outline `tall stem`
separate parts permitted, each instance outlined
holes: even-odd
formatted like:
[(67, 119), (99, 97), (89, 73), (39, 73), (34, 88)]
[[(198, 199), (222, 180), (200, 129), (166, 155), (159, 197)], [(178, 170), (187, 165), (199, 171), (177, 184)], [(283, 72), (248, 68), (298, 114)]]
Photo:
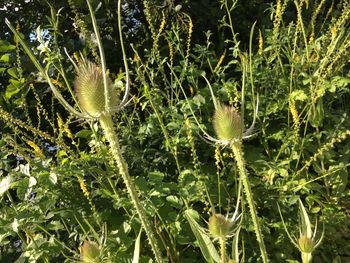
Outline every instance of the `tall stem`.
[(220, 251), (221, 257), (221, 263), (225, 263), (226, 261), (226, 242), (225, 238), (220, 238), (220, 247), (221, 253)]
[(145, 231), (151, 246), (157, 262), (159, 263), (163, 263), (162, 257), (154, 232), (150, 223), (147, 217), (145, 210), (141, 204), (133, 182), (128, 172), (128, 168), (126, 163), (121, 153), (119, 142), (118, 138), (113, 128), (113, 124), (111, 115), (107, 114), (100, 118), (100, 123), (104, 132), (106, 137), (110, 144), (110, 148), (114, 159), (118, 167), (120, 173), (126, 186), (128, 192), (136, 209), (138, 215), (141, 221), (141, 223)]
[(240, 177), (242, 181), (244, 189), (245, 194), (247, 199), (254, 228), (261, 253), (261, 257), (262, 257), (264, 263), (268, 263), (268, 259), (266, 249), (263, 238), (261, 229), (258, 218), (256, 209), (253, 198), (252, 190), (251, 190), (246, 169), (245, 168), (245, 163), (242, 150), (242, 146), (241, 142), (234, 142), (231, 147), (235, 157), (240, 174)]

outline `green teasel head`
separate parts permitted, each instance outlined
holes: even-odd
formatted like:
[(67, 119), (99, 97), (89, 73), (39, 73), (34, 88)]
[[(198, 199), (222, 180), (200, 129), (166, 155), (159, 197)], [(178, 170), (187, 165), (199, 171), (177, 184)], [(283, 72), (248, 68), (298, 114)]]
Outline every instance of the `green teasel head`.
[(301, 235), (298, 240), (298, 243), (300, 251), (304, 253), (312, 253), (314, 249), (315, 245), (315, 241), (304, 234), (305, 235)]
[(80, 248), (80, 255), (82, 262), (87, 263), (95, 263), (99, 262), (100, 250), (100, 249), (96, 243), (94, 242), (88, 241), (86, 240)]
[(215, 238), (222, 238), (224, 239), (229, 236), (232, 232), (232, 227), (234, 223), (234, 222), (223, 215), (221, 214), (213, 214), (209, 219), (208, 225), (209, 233)]
[(234, 107), (228, 106), (224, 106), (218, 103), (214, 114), (213, 121), (213, 126), (219, 140), (226, 141), (240, 141), (242, 138), (242, 122), (240, 114), (236, 111)]
[(109, 100), (109, 108), (106, 107), (107, 102), (106, 101), (105, 90), (103, 77), (103, 73), (101, 68), (92, 62), (84, 60), (79, 62), (77, 67), (76, 78), (74, 84), (77, 97), (80, 106), (83, 112), (87, 113), (90, 116), (96, 118), (111, 111), (117, 107), (119, 101), (117, 92), (112, 83), (111, 79), (107, 75), (107, 88)]

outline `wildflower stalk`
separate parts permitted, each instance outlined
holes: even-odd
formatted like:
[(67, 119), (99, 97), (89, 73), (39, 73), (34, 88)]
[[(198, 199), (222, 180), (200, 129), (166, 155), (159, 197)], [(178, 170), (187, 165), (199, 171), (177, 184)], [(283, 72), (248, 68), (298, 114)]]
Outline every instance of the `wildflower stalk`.
[(239, 169), (241, 179), (248, 204), (250, 211), (251, 217), (253, 221), (253, 225), (261, 253), (262, 258), (264, 263), (268, 263), (268, 259), (266, 249), (263, 238), (262, 233), (257, 214), (256, 208), (254, 203), (252, 191), (249, 183), (248, 176), (247, 172), (245, 168), (245, 163), (242, 150), (242, 143), (239, 141), (231, 143), (231, 148), (233, 152), (236, 161)]
[(121, 151), (118, 138), (113, 128), (113, 123), (112, 118), (110, 114), (107, 114), (100, 117), (99, 121), (107, 139), (109, 142), (112, 155), (118, 167), (120, 175), (121, 175), (125, 184), (130, 197), (135, 207), (141, 221), (142, 226), (145, 231), (154, 254), (157, 262), (159, 263), (163, 261), (159, 247), (157, 243), (157, 240), (147, 217), (147, 215), (141, 203), (131, 178), (129, 175), (127, 165), (121, 153)]

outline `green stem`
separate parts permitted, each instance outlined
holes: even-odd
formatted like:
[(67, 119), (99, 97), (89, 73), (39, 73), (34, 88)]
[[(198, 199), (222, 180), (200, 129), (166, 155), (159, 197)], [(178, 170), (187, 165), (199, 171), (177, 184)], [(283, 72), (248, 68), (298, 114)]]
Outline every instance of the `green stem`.
[(261, 257), (262, 257), (264, 263), (268, 263), (268, 259), (266, 250), (259, 221), (257, 214), (256, 208), (254, 203), (252, 191), (249, 183), (248, 176), (247, 172), (245, 168), (245, 163), (242, 150), (242, 146), (241, 142), (237, 142), (232, 144), (232, 150), (234, 154), (240, 174), (241, 179), (243, 184), (245, 194), (247, 199), (254, 228), (261, 253)]
[(141, 203), (139, 198), (135, 187), (130, 176), (129, 175), (127, 165), (121, 153), (118, 137), (114, 131), (113, 127), (113, 123), (111, 115), (107, 114), (102, 116), (99, 120), (106, 137), (110, 144), (110, 148), (119, 170), (120, 175), (121, 175), (126, 186), (128, 192), (130, 196), (138, 214), (151, 246), (157, 262), (159, 263), (163, 263), (161, 252), (158, 246), (156, 238), (148, 219), (144, 208)]
[(302, 252), (301, 255), (302, 259), (302, 263), (310, 263), (312, 259), (312, 253), (308, 253)]
[(226, 261), (226, 243), (225, 238), (220, 238), (220, 247), (221, 253), (220, 251), (221, 257), (221, 263), (225, 263)]

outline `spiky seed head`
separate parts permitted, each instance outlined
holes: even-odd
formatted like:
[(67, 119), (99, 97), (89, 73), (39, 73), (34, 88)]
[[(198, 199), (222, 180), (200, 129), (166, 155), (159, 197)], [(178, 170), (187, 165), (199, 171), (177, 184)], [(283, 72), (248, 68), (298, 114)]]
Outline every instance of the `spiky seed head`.
[(241, 116), (233, 107), (229, 106), (223, 106), (218, 103), (218, 105), (213, 118), (213, 123), (214, 129), (217, 135), (220, 140), (228, 141), (237, 140), (241, 140), (242, 136), (242, 129)]
[(215, 238), (225, 238), (230, 235), (231, 230), (233, 222), (221, 214), (213, 214), (209, 219), (208, 227), (209, 231), (210, 234)]
[[(89, 61), (81, 61), (78, 66), (77, 73), (75, 81), (75, 91), (80, 105), (83, 111), (89, 115), (93, 117), (97, 117), (104, 113), (106, 110), (105, 92), (103, 78), (103, 73), (100, 67), (93, 63)], [(107, 77), (107, 84), (110, 101), (109, 105), (111, 109), (115, 108), (118, 102), (118, 98), (116, 89), (114, 88), (111, 80)]]
[(315, 244), (313, 240), (306, 235), (301, 235), (299, 239), (298, 238), (298, 243), (300, 251), (304, 253), (312, 253), (313, 249), (314, 251)]
[(86, 241), (85, 240), (83, 244), (80, 248), (80, 254), (82, 262), (87, 263), (88, 263), (99, 262), (97, 261), (100, 255), (100, 250), (98, 246), (95, 242)]

